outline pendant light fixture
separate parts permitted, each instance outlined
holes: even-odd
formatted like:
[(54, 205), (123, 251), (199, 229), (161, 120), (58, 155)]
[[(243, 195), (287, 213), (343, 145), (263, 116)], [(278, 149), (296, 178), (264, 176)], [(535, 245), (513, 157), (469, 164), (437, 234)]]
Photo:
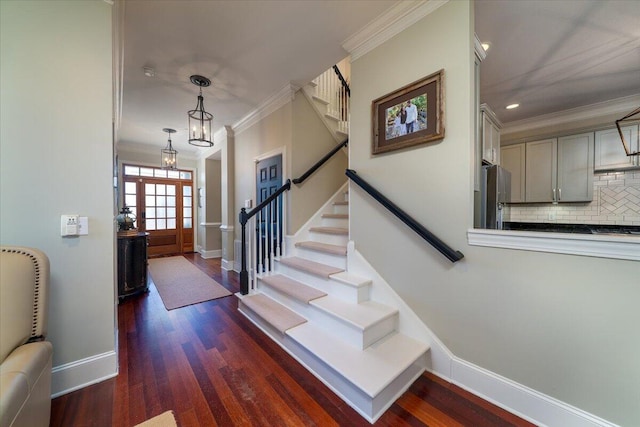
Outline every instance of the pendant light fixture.
[(211, 82), (208, 78), (198, 75), (190, 75), (190, 81), (194, 84), (200, 87), (200, 89), (197, 104), (195, 109), (188, 112), (188, 117), (189, 125), (188, 129), (189, 135), (189, 144), (201, 147), (210, 147), (214, 145), (212, 141), (211, 127), (213, 115), (205, 111), (203, 103), (202, 88), (210, 86)]
[(172, 147), (171, 136), (172, 133), (176, 133), (176, 129), (167, 128), (163, 128), (163, 132), (169, 133), (169, 137), (167, 145), (164, 149), (161, 150), (161, 169), (168, 169), (172, 170), (177, 168), (177, 151)]
[(640, 152), (638, 140), (636, 135), (636, 141), (627, 141), (621, 127), (627, 124), (632, 125), (637, 125), (640, 121), (640, 106), (622, 118), (615, 121), (617, 129), (619, 133), (623, 146), (625, 152), (627, 156), (640, 156)]

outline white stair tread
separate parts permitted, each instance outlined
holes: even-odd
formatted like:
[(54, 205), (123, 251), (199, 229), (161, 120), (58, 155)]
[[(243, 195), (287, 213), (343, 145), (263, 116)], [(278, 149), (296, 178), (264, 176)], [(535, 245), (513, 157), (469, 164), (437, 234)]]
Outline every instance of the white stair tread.
[(324, 115), (326, 118), (332, 120), (336, 122), (339, 122), (340, 120), (340, 118), (334, 115), (328, 113)]
[(335, 316), (361, 330), (365, 330), (373, 325), (398, 313), (398, 309), (372, 301), (366, 301), (359, 303), (350, 303), (331, 296), (328, 296), (308, 302), (312, 305), (334, 315)]
[(308, 273), (327, 278), (333, 274), (335, 274), (344, 271), (344, 269), (323, 264), (297, 257), (290, 257), (286, 258), (281, 258), (276, 261), (293, 268), (304, 271)]
[(283, 334), (289, 329), (297, 326), (306, 322), (306, 319), (270, 298), (262, 294), (252, 294), (254, 295), (245, 296), (241, 299), (242, 303), (267, 322)]
[(295, 299), (304, 303), (309, 303), (309, 301), (328, 295), (326, 293), (285, 276), (278, 274), (260, 277), (260, 280), (269, 286)]
[(294, 246), (332, 254), (337, 255), (341, 255), (346, 256), (347, 252), (347, 247), (342, 245), (337, 245), (324, 243), (313, 241), (304, 241), (302, 242), (297, 242)]
[(364, 350), (359, 350), (335, 337), (309, 322), (286, 331), (285, 333), (364, 392), (371, 397), (375, 397), (401, 373), (427, 351), (429, 346), (398, 333), (392, 334), (380, 340)]
[(348, 235), (349, 231), (348, 228), (338, 227), (311, 227), (308, 231), (315, 232), (328, 234), (339, 235)]
[(322, 218), (342, 219), (348, 219), (350, 215), (346, 214), (328, 213), (324, 213), (326, 214), (322, 214)]
[(344, 284), (355, 287), (361, 287), (370, 285), (372, 281), (369, 279), (354, 275), (348, 272), (345, 271), (331, 275), (331, 279), (334, 279)]

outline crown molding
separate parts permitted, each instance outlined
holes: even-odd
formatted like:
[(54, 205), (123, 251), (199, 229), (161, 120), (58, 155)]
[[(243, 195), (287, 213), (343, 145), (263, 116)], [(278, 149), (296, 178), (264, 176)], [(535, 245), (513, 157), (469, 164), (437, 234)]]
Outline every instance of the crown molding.
[(572, 123), (584, 120), (592, 119), (612, 114), (625, 114), (639, 106), (640, 102), (640, 94), (636, 94), (625, 97), (584, 106), (525, 119), (504, 124), (501, 130), (501, 138), (516, 133)]
[(351, 62), (367, 53), (406, 29), (448, 2), (448, 0), (421, 0), (417, 1), (409, 0), (403, 0), (375, 19), (370, 23), (353, 35), (348, 38), (342, 43), (342, 47), (351, 54)]
[(481, 62), (486, 58), (487, 54), (487, 53), (477, 35), (478, 34), (474, 34), (474, 50), (476, 57), (478, 57), (479, 61)]
[(237, 135), (247, 129), (294, 99), (296, 91), (300, 89), (298, 86), (288, 83), (276, 93), (270, 97), (253, 111), (243, 118), (234, 124), (230, 129)]

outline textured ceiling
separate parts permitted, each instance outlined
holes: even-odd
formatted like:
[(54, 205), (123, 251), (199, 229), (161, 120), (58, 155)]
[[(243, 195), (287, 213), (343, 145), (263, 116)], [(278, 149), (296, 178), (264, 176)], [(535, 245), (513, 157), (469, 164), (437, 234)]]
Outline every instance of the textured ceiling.
[[(214, 115), (214, 132), (225, 125), (233, 125), (289, 83), (300, 84), (306, 83), (348, 55), (342, 47), (344, 41), (398, 2), (378, 0), (332, 1), (295, 0), (275, 1), (201, 1), (127, 0), (124, 4), (124, 51), (122, 115), (118, 136), (121, 143), (166, 145), (167, 136), (161, 128), (169, 127), (179, 130), (172, 138), (174, 147), (182, 154), (198, 150), (187, 143), (187, 111), (195, 108), (199, 88), (188, 81), (191, 74), (199, 74), (212, 79), (212, 86), (203, 89), (205, 109)], [(144, 76), (143, 67), (154, 67), (157, 76), (151, 78)]]
[[(118, 135), (120, 143), (149, 144), (157, 148), (166, 144), (165, 127), (175, 128), (174, 145), (182, 154), (195, 153), (197, 149), (186, 142), (187, 111), (195, 107), (198, 88), (188, 81), (191, 74), (200, 74), (212, 79), (212, 86), (203, 90), (205, 108), (214, 114), (214, 132), (224, 125), (233, 125), (289, 83), (303, 84), (346, 56), (344, 41), (395, 5), (399, 1), (367, 0), (340, 1), (312, 0), (257, 1), (125, 0), (124, 31), (122, 117)], [(476, 32), (480, 40), (492, 44), (481, 66), (481, 102), (489, 103), (503, 123), (640, 93), (640, 1), (566, 0), (475, 0)], [(146, 66), (155, 68), (156, 76), (149, 79), (142, 71)], [(517, 110), (505, 110), (505, 106), (515, 102), (522, 104)]]
[[(632, 0), (611, 1), (597, 0), (548, 1), (544, 0), (521, 0), (515, 1), (475, 0), (476, 33), (481, 41), (491, 43), (486, 58), (481, 64), (481, 102), (488, 103), (503, 123), (537, 116), (640, 93), (640, 1)], [(520, 107), (511, 111), (504, 108), (510, 103), (520, 103)]]

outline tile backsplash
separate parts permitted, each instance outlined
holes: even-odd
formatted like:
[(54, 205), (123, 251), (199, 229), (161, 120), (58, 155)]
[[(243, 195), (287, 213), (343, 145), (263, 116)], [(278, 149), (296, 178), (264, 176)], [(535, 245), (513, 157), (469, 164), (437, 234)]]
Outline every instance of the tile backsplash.
[(595, 173), (594, 181), (593, 201), (588, 203), (562, 203), (555, 205), (549, 203), (527, 204), (515, 204), (507, 206), (505, 214), (505, 221), (522, 222), (588, 224), (640, 225), (640, 170), (603, 173)]

